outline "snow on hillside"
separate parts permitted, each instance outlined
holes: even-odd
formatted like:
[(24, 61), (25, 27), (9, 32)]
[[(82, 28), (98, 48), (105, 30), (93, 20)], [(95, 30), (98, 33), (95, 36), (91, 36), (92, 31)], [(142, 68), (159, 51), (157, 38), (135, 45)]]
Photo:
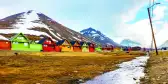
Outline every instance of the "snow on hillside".
[(91, 42), (93, 41), (85, 37), (81, 34), (80, 33), (70, 29), (57, 22), (45, 15), (41, 13), (34, 11), (31, 10), (27, 12), (24, 12), (12, 15), (7, 17), (0, 20), (0, 35), (1, 35), (7, 38), (11, 38), (14, 34), (19, 33), (21, 32), (25, 34), (32, 40), (38, 40), (46, 36), (51, 38), (55, 41), (61, 40), (63, 39), (72, 40), (76, 40), (81, 41), (81, 36), (82, 38), (82, 40), (87, 42)]
[(38, 36), (43, 35), (47, 36), (51, 38), (55, 41), (55, 39), (54, 39), (48, 34), (44, 32), (32, 30), (30, 30), (30, 28), (39, 27), (45, 28), (45, 29), (49, 30), (50, 33), (54, 36), (60, 40), (62, 40), (59, 36), (55, 36), (57, 35), (53, 33), (48, 27), (48, 26), (41, 22), (37, 14), (38, 14), (38, 12), (30, 10), (31, 11), (25, 12), (23, 12), (25, 13), (18, 18), (20, 19), (15, 22), (17, 23), (11, 26), (15, 28), (14, 29), (10, 29), (0, 30), (0, 33), (7, 34), (15, 33), (19, 33), (21, 32), (25, 34), (36, 35)]
[(3, 36), (0, 35), (0, 40), (9, 40)]
[(82, 30), (82, 31), (79, 32), (84, 35), (84, 36), (89, 38), (93, 40), (98, 43), (103, 44), (108, 44), (116, 46), (121, 46), (115, 42), (111, 39), (107, 37), (99, 31), (94, 29), (90, 27), (90, 28)]

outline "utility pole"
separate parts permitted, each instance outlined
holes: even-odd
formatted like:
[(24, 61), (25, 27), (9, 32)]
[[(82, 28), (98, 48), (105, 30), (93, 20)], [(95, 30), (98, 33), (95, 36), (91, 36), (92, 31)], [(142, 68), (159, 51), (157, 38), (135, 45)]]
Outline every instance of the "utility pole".
[(156, 53), (157, 56), (158, 54), (158, 50), (157, 49), (156, 42), (153, 29), (152, 20), (151, 19), (150, 8), (157, 4), (159, 4), (161, 3), (157, 3), (155, 4), (154, 4), (150, 7), (147, 8), (148, 12), (149, 19), (151, 28), (152, 33), (152, 37), (154, 42)]

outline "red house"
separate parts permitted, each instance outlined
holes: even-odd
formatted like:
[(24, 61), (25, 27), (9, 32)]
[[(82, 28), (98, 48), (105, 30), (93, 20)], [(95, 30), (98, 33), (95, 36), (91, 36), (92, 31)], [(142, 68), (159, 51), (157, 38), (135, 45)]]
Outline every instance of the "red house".
[(11, 42), (7, 40), (0, 40), (0, 50), (11, 50)]
[(95, 44), (88, 42), (89, 50), (89, 52), (95, 52)]
[(113, 46), (111, 45), (103, 45), (102, 50), (105, 51), (112, 51), (113, 50)]
[(42, 39), (37, 43), (42, 44), (43, 51), (46, 52), (50, 52), (58, 50), (59, 52), (58, 46), (57, 48), (56, 43), (50, 38), (46, 37)]

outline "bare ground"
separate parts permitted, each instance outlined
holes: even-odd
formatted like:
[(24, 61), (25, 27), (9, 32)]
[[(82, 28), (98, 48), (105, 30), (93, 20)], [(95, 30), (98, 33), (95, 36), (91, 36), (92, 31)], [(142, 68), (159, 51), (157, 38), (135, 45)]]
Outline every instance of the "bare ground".
[[(50, 52), (51, 53), (45, 52), (26, 52), (6, 51), (0, 51), (0, 84), (34, 84), (38, 83), (43, 84), (78, 84), (80, 80), (80, 82), (82, 82), (93, 78), (96, 76), (106, 72), (111, 71), (117, 68), (116, 65), (124, 61), (128, 61), (132, 59), (137, 56), (144, 55), (144, 53), (142, 52), (135, 52), (127, 53), (123, 52), (103, 53), (96, 53), (68, 52), (64, 52), (60, 53)], [(17, 55), (15, 54), (18, 53)]]

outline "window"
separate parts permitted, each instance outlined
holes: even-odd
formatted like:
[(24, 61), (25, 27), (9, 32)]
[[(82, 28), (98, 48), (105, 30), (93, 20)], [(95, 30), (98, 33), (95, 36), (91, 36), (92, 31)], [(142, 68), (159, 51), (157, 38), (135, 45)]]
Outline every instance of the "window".
[(28, 43), (24, 43), (24, 46), (28, 46)]
[(23, 40), (25, 38), (23, 37), (17, 37), (17, 39)]

